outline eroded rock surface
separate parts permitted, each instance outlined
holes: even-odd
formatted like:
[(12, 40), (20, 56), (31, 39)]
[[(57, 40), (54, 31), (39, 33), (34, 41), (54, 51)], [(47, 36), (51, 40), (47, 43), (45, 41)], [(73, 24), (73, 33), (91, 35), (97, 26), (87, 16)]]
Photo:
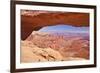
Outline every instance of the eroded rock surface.
[(36, 46), (33, 44), (31, 43), (33, 42), (27, 41), (22, 41), (21, 44), (22, 45), (21, 48), (21, 62), (32, 62), (45, 61), (60, 61), (64, 59), (64, 57), (57, 51), (50, 48), (40, 48)]

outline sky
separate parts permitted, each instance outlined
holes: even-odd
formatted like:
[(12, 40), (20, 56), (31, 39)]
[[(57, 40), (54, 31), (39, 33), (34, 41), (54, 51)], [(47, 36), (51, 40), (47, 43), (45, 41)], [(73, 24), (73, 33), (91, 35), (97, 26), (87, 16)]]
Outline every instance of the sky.
[(48, 26), (43, 27), (38, 31), (43, 32), (59, 32), (57, 33), (62, 32), (66, 32), (79, 33), (88, 33), (89, 31), (89, 27), (77, 27), (69, 25), (59, 24), (60, 25)]

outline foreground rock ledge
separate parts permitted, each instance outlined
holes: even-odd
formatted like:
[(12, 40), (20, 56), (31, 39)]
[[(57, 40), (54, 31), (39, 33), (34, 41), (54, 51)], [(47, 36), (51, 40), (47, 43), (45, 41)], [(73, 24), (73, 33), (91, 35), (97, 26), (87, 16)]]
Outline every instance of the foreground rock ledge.
[(61, 55), (60, 52), (57, 51), (53, 49), (49, 48), (40, 48), (34, 45), (32, 42), (28, 41), (21, 41), (21, 63), (25, 63), (36, 62), (40, 62), (53, 61), (63, 61), (76, 60), (86, 60), (84, 58), (72, 57), (68, 57), (66, 58)]

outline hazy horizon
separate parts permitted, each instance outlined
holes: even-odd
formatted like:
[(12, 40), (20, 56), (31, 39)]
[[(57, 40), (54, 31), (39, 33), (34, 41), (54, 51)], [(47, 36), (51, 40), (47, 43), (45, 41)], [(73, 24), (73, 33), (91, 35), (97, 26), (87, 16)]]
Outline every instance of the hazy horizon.
[(69, 25), (59, 24), (60, 25), (48, 26), (43, 27), (39, 30), (37, 31), (42, 32), (55, 32), (59, 33), (63, 32), (76, 33), (89, 33), (89, 27), (77, 27)]

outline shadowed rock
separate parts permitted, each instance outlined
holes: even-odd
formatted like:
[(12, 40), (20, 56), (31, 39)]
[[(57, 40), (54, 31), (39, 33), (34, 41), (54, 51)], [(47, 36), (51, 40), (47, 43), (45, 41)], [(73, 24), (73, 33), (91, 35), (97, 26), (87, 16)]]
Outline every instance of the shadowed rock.
[(42, 11), (26, 11), (26, 13), (24, 13), (24, 10), (21, 15), (21, 33), (22, 31), (21, 35), (22, 33), (21, 37), (23, 41), (24, 40), (31, 34), (33, 30), (38, 30), (43, 27), (46, 26), (50, 26), (58, 24), (58, 25), (61, 24), (69, 24), (75, 26), (89, 26), (89, 14), (87, 13), (78, 13), (64, 12), (56, 12)]

